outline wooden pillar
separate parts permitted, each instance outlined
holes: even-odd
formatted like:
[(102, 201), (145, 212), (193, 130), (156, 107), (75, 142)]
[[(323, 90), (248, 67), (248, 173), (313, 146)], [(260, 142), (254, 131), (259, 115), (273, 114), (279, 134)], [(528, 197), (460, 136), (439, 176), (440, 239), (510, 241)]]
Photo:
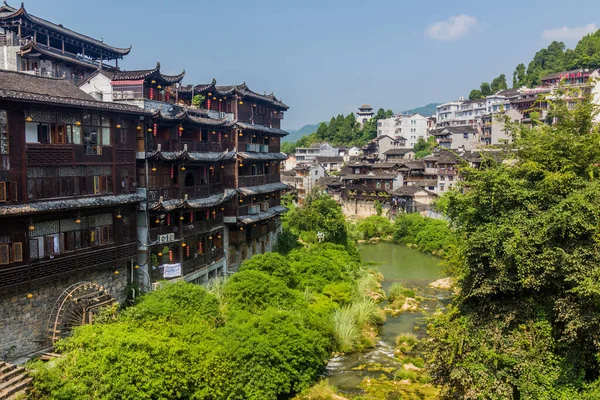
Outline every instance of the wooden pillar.
[(37, 32), (34, 31), (34, 43), (37, 43)]
[(50, 39), (48, 34), (47, 37), (47, 47), (50, 47)]
[(21, 25), (19, 22), (18, 27), (18, 36), (21, 41)]
[(64, 55), (65, 51), (65, 47), (64, 38), (62, 41), (62, 52)]

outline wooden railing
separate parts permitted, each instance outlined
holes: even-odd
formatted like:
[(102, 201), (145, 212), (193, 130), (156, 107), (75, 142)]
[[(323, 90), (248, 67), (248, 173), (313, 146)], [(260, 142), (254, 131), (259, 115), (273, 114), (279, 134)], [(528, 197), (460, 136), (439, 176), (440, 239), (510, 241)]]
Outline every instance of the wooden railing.
[(245, 176), (239, 176), (238, 181), (239, 187), (248, 187), (259, 186), (271, 183), (275, 183), (280, 182), (280, 174), (269, 174), (267, 175)]

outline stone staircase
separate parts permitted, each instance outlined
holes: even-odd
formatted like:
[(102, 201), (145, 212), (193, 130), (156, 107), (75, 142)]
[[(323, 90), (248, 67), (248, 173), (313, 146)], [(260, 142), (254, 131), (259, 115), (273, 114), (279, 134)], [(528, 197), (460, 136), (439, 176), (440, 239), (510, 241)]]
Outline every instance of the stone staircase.
[(0, 361), (0, 400), (25, 399), (32, 378), (28, 377), (28, 373), (24, 368), (20, 367)]

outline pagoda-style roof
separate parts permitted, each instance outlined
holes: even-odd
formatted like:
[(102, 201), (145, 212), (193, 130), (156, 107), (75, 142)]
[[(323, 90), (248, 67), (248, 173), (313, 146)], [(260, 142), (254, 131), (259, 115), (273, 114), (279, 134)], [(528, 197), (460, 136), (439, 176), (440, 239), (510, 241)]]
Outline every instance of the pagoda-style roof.
[(246, 130), (250, 130), (262, 132), (267, 133), (272, 135), (285, 136), (289, 133), (281, 129), (268, 127), (266, 126), (253, 124), (242, 122), (237, 122), (236, 125), (240, 128)]
[(264, 184), (266, 185), (251, 187), (244, 187), (238, 189), (238, 193), (245, 196), (255, 195), (273, 192), (275, 191), (286, 190), (290, 189), (289, 186), (281, 182), (275, 182), (277, 183)]
[(219, 86), (214, 78), (211, 83), (194, 85), (189, 85), (179, 88), (179, 93), (184, 94), (188, 93), (191, 95), (201, 94), (205, 96), (226, 97), (232, 95), (236, 95), (242, 99), (247, 98), (257, 101), (267, 103), (272, 106), (280, 109), (284, 111), (290, 108), (280, 100), (276, 98), (274, 94), (259, 94), (249, 89), (245, 82), (239, 85)]
[(28, 32), (38, 32), (48, 36), (52, 39), (60, 40), (64, 40), (66, 51), (73, 53), (78, 53), (85, 48), (85, 55), (93, 59), (100, 59), (109, 60), (121, 58), (126, 55), (131, 51), (131, 45), (127, 48), (121, 48), (108, 45), (101, 40), (98, 40), (66, 28), (61, 24), (56, 24), (28, 13), (25, 9), (23, 2), (19, 9), (10, 6), (5, 2), (0, 8), (0, 26), (15, 31), (20, 24), (21, 28), (21, 33), (25, 34)]
[(159, 62), (157, 62), (156, 67), (152, 69), (142, 70), (120, 71), (115, 71), (110, 79), (113, 81), (121, 81), (144, 80), (152, 79), (157, 81), (157, 83), (172, 84), (179, 83), (185, 75), (185, 70), (177, 75), (170, 75), (162, 74), (161, 70), (161, 66)]
[(266, 211), (255, 214), (242, 216), (238, 217), (238, 221), (243, 224), (247, 224), (259, 222), (268, 219), (275, 217), (279, 215), (283, 214), (288, 211), (288, 208), (281, 206), (275, 206)]
[(175, 199), (163, 201), (162, 198), (160, 201), (153, 203), (148, 206), (149, 210), (154, 211), (172, 211), (176, 209), (201, 209), (213, 207), (221, 204), (230, 199), (235, 195), (236, 191), (232, 189), (227, 189), (222, 193), (221, 193), (198, 199), (188, 200), (190, 199)]
[(272, 153), (250, 152), (238, 152), (238, 156), (243, 159), (261, 161), (281, 160), (285, 160), (289, 157), (283, 153)]
[(51, 212), (52, 211), (71, 211), (78, 209), (121, 206), (127, 204), (131, 204), (140, 203), (145, 198), (136, 194), (122, 194), (120, 195), (99, 196), (76, 198), (78, 199), (67, 199), (52, 201), (42, 201), (9, 206), (0, 206), (0, 216), (19, 215), (27, 215)]
[(158, 150), (151, 152), (146, 152), (145, 159), (152, 160), (171, 161), (184, 160), (192, 162), (199, 162), (214, 163), (223, 161), (232, 160), (236, 157), (236, 150), (220, 152), (188, 152), (187, 150), (175, 152)]
[(153, 115), (153, 118), (165, 121), (170, 121), (180, 124), (186, 122), (193, 124), (205, 126), (210, 126), (216, 128), (222, 127), (223, 128), (229, 128), (235, 125), (237, 121), (230, 121), (226, 118), (217, 119), (208, 117), (208, 113), (204, 114), (203, 115), (202, 110), (188, 109), (181, 109), (177, 110), (174, 110), (174, 113), (169, 113), (159, 110)]
[(0, 70), (0, 99), (5, 99), (13, 101), (44, 104), (63, 107), (82, 108), (127, 113), (141, 115), (149, 115), (149, 113), (135, 106), (116, 103), (106, 102), (96, 100), (69, 81), (64, 79), (43, 77), (12, 71)]
[[(26, 55), (30, 53), (39, 53), (46, 56), (61, 60), (65, 62), (70, 63), (87, 68), (99, 68), (100, 64), (84, 57), (71, 53), (64, 53), (57, 49), (38, 43), (31, 42), (21, 47), (20, 55)], [(104, 64), (103, 68), (113, 69), (112, 66)]]

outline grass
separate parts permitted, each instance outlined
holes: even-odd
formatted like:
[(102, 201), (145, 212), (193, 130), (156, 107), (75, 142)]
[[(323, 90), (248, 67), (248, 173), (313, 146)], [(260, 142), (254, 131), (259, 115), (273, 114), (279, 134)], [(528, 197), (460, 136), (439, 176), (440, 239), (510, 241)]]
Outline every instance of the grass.
[(303, 391), (292, 400), (331, 400), (342, 399), (342, 397), (336, 394), (336, 388), (328, 384), (327, 380), (322, 380), (310, 388)]
[(404, 299), (409, 297), (413, 299), (416, 295), (415, 290), (408, 289), (403, 286), (399, 283), (396, 282), (391, 285), (388, 292), (388, 300), (390, 303), (394, 303), (400, 300), (404, 303)]
[(367, 298), (362, 298), (364, 299), (357, 300), (352, 303), (349, 308), (358, 326), (362, 327), (366, 325), (374, 325), (381, 324), (385, 321), (385, 316), (381, 314), (379, 307), (372, 300)]
[(403, 333), (396, 338), (396, 349), (402, 353), (402, 354), (406, 354), (412, 350), (419, 342), (417, 336), (411, 333)]
[(354, 314), (350, 307), (344, 307), (335, 311), (334, 318), (334, 332), (339, 351), (346, 352), (354, 350), (355, 346), (358, 342), (360, 338), (360, 330), (356, 322)]

